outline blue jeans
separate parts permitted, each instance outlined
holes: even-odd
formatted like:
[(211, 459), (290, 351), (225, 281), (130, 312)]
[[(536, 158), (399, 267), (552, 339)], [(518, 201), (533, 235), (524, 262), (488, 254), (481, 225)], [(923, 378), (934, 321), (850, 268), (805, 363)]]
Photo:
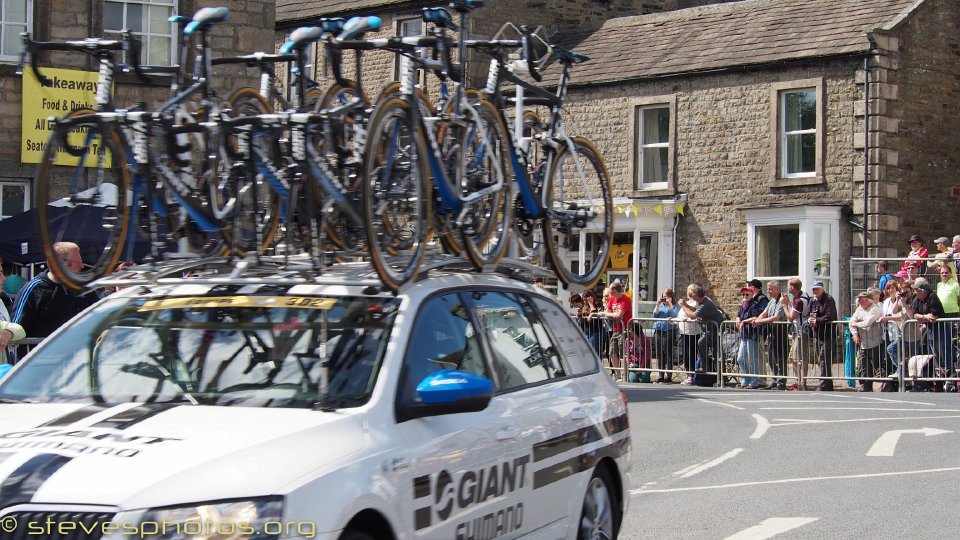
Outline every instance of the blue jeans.
[(890, 362), (893, 367), (893, 371), (898, 373), (900, 369), (899, 348), (899, 337), (890, 342), (887, 346), (886, 349), (887, 356)]
[[(741, 372), (754, 374), (758, 373), (759, 367), (759, 340), (753, 339), (741, 338), (740, 345), (737, 357), (737, 362)], [(756, 387), (760, 384), (757, 376), (748, 376), (746, 377), (741, 377), (741, 384), (744, 386)]]

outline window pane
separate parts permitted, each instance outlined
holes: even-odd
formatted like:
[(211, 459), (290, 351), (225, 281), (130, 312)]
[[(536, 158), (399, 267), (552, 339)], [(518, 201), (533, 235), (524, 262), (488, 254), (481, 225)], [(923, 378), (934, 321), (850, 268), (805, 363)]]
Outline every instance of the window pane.
[(545, 343), (540, 339), (544, 334), (539, 322), (532, 322), (517, 297), (511, 294), (489, 293), (477, 293), (471, 297), (475, 312), (479, 317), (493, 354), (493, 364), (502, 389), (513, 388), (545, 380), (557, 376), (563, 376), (557, 352), (549, 343)]
[(811, 173), (815, 172), (815, 165), (816, 155), (815, 151), (816, 135), (812, 133), (798, 134), (787, 135), (786, 140), (786, 171), (789, 174), (806, 173)]
[(814, 274), (819, 277), (827, 277), (831, 276), (830, 260), (831, 228), (830, 224), (814, 224), (814, 242), (813, 253), (814, 259), (813, 264)]
[(26, 17), (27, 13), (26, 8), (26, 0), (3, 0), (3, 22), (8, 23), (26, 23)]
[(161, 6), (148, 6), (149, 14), (149, 32), (163, 34), (171, 34), (171, 24), (167, 19), (173, 14), (173, 10), (169, 7)]
[(476, 334), (468, 316), (468, 310), (461, 302), (459, 295), (454, 293), (431, 299), (422, 307), (413, 331), (404, 361), (403, 380), (399, 389), (401, 402), (408, 404), (418, 402), (416, 387), (427, 375), (442, 369), (458, 369), (489, 377)]
[(646, 109), (642, 111), (643, 126), (642, 130), (642, 144), (669, 143), (669, 109), (664, 107), (662, 108)]
[(123, 4), (115, 2), (105, 2), (104, 9), (104, 30), (117, 31), (123, 30)]
[(150, 37), (149, 41), (147, 65), (168, 65), (171, 61), (170, 57), (171, 53), (170, 49), (172, 40), (165, 37)]
[(642, 182), (646, 184), (667, 181), (668, 158), (668, 148), (644, 148), (642, 152), (643, 171), (642, 174)]
[(799, 225), (778, 225), (778, 226), (756, 227), (756, 257), (755, 264), (757, 276), (768, 277), (792, 277), (799, 274)]
[(816, 97), (813, 89), (789, 92), (785, 94), (785, 101), (784, 105), (785, 109), (785, 131), (790, 132), (804, 130), (813, 130), (817, 128), (816, 123)]
[(144, 22), (145, 12), (141, 4), (129, 3), (127, 5), (127, 25), (129, 30), (133, 32), (142, 32), (145, 26)]
[(22, 49), (22, 43), (19, 34), (27, 30), (26, 25), (3, 25), (2, 30), (3, 34), (2, 44), (0, 44), (0, 54), (12, 56), (19, 55)]
[(5, 217), (16, 215), (24, 211), (25, 207), (24, 187), (21, 185), (15, 185), (5, 184), (2, 189), (2, 208), (0, 208), (0, 214)]

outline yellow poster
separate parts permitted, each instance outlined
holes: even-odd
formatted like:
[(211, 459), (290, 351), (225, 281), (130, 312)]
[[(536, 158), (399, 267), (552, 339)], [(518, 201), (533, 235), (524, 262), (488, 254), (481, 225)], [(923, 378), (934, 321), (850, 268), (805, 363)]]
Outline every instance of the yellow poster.
[(633, 244), (614, 244), (612, 247), (610, 267), (615, 270), (623, 270), (631, 268), (631, 263), (633, 251)]
[[(54, 68), (41, 68), (41, 73), (52, 81), (52, 86), (42, 86), (35, 76), (32, 69), (24, 68), (23, 76), (21, 139), (22, 143), (21, 158), (22, 163), (39, 163), (50, 137), (54, 124), (48, 120), (52, 117), (61, 117), (73, 110), (82, 108), (93, 109), (98, 85), (98, 73)], [(99, 136), (90, 136), (84, 129), (79, 129), (69, 135), (69, 143), (76, 149), (87, 148), (86, 166), (96, 166), (96, 153), (102, 152)], [(76, 165), (79, 158), (59, 149), (53, 163), (60, 165)]]

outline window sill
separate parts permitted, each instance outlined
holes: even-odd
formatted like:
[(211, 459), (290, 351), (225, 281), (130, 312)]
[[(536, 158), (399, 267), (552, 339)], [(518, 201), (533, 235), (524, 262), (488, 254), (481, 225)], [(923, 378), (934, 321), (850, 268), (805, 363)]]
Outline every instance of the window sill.
[(675, 195), (675, 190), (671, 187), (665, 187), (661, 188), (649, 188), (632, 191), (631, 198), (643, 198), (666, 197)]
[(803, 186), (823, 185), (825, 182), (824, 176), (813, 176), (811, 177), (777, 178), (774, 178), (769, 184), (769, 188), (779, 188)]

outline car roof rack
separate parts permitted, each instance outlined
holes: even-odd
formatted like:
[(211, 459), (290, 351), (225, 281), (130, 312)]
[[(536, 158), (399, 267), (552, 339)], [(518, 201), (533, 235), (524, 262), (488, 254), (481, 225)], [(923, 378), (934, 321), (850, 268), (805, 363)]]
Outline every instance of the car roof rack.
[[(119, 287), (189, 283), (217, 285), (271, 284), (282, 285), (311, 284), (348, 284), (352, 286), (371, 286), (384, 290), (381, 280), (368, 262), (341, 262), (319, 269), (309, 256), (260, 256), (252, 255), (244, 258), (230, 257), (216, 257), (142, 264), (125, 268), (89, 284), (89, 288)], [(550, 270), (520, 259), (504, 258), (494, 267), (488, 267), (479, 272), (474, 264), (464, 257), (445, 254), (433, 254), (422, 262), (417, 282), (439, 272), (491, 274), (495, 273), (511, 279), (529, 282), (535, 277), (552, 278), (556, 275)]]

